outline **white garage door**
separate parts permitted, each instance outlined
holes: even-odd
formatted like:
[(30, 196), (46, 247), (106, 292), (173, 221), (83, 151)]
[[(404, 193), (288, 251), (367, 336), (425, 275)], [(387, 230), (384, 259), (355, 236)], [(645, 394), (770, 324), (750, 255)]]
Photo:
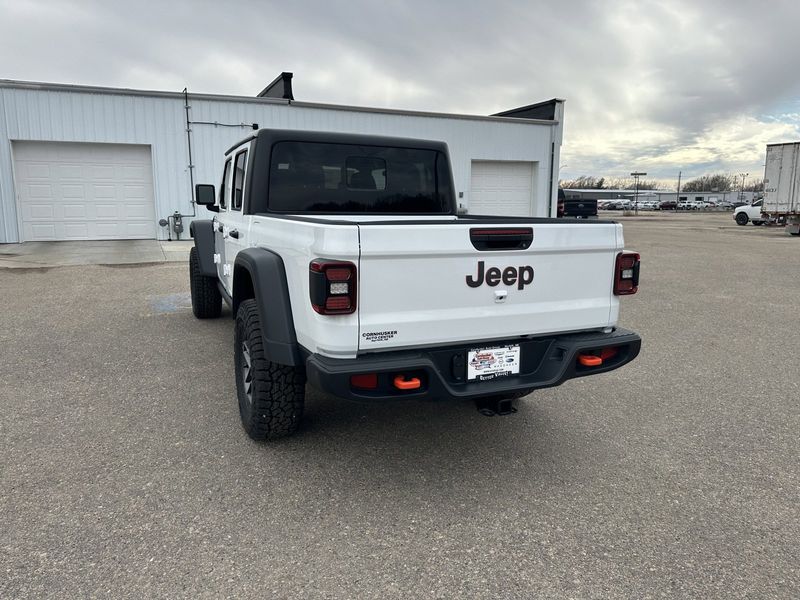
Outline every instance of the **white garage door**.
[(471, 185), (468, 212), (474, 214), (513, 216), (531, 216), (533, 199), (532, 195), (533, 179), (533, 162), (493, 161), (473, 161), (471, 167)]
[(132, 145), (49, 142), (13, 142), (15, 184), (19, 201), (23, 241), (123, 239), (144, 239), (156, 237), (152, 168), (149, 146)]

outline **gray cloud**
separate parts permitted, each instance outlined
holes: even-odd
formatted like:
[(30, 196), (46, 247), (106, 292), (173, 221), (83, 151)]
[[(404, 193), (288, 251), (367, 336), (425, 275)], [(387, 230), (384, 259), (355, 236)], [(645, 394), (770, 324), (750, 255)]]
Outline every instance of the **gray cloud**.
[(586, 173), (620, 175), (642, 164), (658, 177), (671, 177), (674, 171), (758, 169), (766, 141), (790, 141), (800, 136), (797, 118), (783, 113), (800, 112), (800, 81), (793, 70), (800, 52), (800, 37), (795, 33), (800, 14), (800, 4), (788, 1), (765, 3), (710, 1), (603, 2), (572, 0), (558, 3), (453, 1), (441, 2), (402, 1), (379, 3), (369, 1), (268, 3), (262, 2), (25, 2), (0, 0), (0, 77), (116, 86), (243, 94), (254, 94), (283, 69), (295, 71), (295, 95), (304, 100), (486, 114), (556, 96), (568, 99), (563, 156), (567, 174)]

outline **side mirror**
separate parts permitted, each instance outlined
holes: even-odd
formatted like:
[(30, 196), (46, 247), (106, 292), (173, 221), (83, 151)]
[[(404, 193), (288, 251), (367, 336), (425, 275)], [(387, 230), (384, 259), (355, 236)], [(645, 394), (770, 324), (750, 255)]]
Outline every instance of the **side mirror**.
[(196, 204), (204, 206), (209, 210), (213, 212), (218, 212), (218, 208), (215, 204), (216, 198), (215, 187), (211, 184), (196, 184), (195, 189), (195, 198)]

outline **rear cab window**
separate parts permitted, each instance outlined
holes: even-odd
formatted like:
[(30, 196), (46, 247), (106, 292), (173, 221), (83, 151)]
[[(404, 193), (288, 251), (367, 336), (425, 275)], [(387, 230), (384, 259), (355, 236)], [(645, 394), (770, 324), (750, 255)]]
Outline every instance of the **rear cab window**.
[(239, 211), (242, 209), (242, 204), (244, 184), (246, 164), (247, 154), (247, 150), (244, 150), (237, 153), (235, 160), (233, 178), (232, 209)]
[(273, 144), (269, 167), (268, 212), (294, 213), (444, 214), (451, 213), (452, 195), (449, 165), (446, 155), (438, 150), (328, 143), (279, 141)]

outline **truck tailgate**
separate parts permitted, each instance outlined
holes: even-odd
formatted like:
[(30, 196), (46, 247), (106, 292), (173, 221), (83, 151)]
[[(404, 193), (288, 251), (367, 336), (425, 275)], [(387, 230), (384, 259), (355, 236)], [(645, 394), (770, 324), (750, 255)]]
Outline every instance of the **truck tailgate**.
[[(554, 221), (506, 224), (501, 217), (497, 222), (405, 223), (359, 224), (360, 247), (358, 307), (360, 351), (380, 350), (508, 338), (519, 336), (604, 328), (615, 323), (618, 315), (618, 299), (612, 294), (615, 259), (623, 244), (621, 226), (608, 222), (565, 223)], [(507, 231), (532, 228), (533, 240), (527, 249), (479, 249), (474, 246), (469, 230)]]

